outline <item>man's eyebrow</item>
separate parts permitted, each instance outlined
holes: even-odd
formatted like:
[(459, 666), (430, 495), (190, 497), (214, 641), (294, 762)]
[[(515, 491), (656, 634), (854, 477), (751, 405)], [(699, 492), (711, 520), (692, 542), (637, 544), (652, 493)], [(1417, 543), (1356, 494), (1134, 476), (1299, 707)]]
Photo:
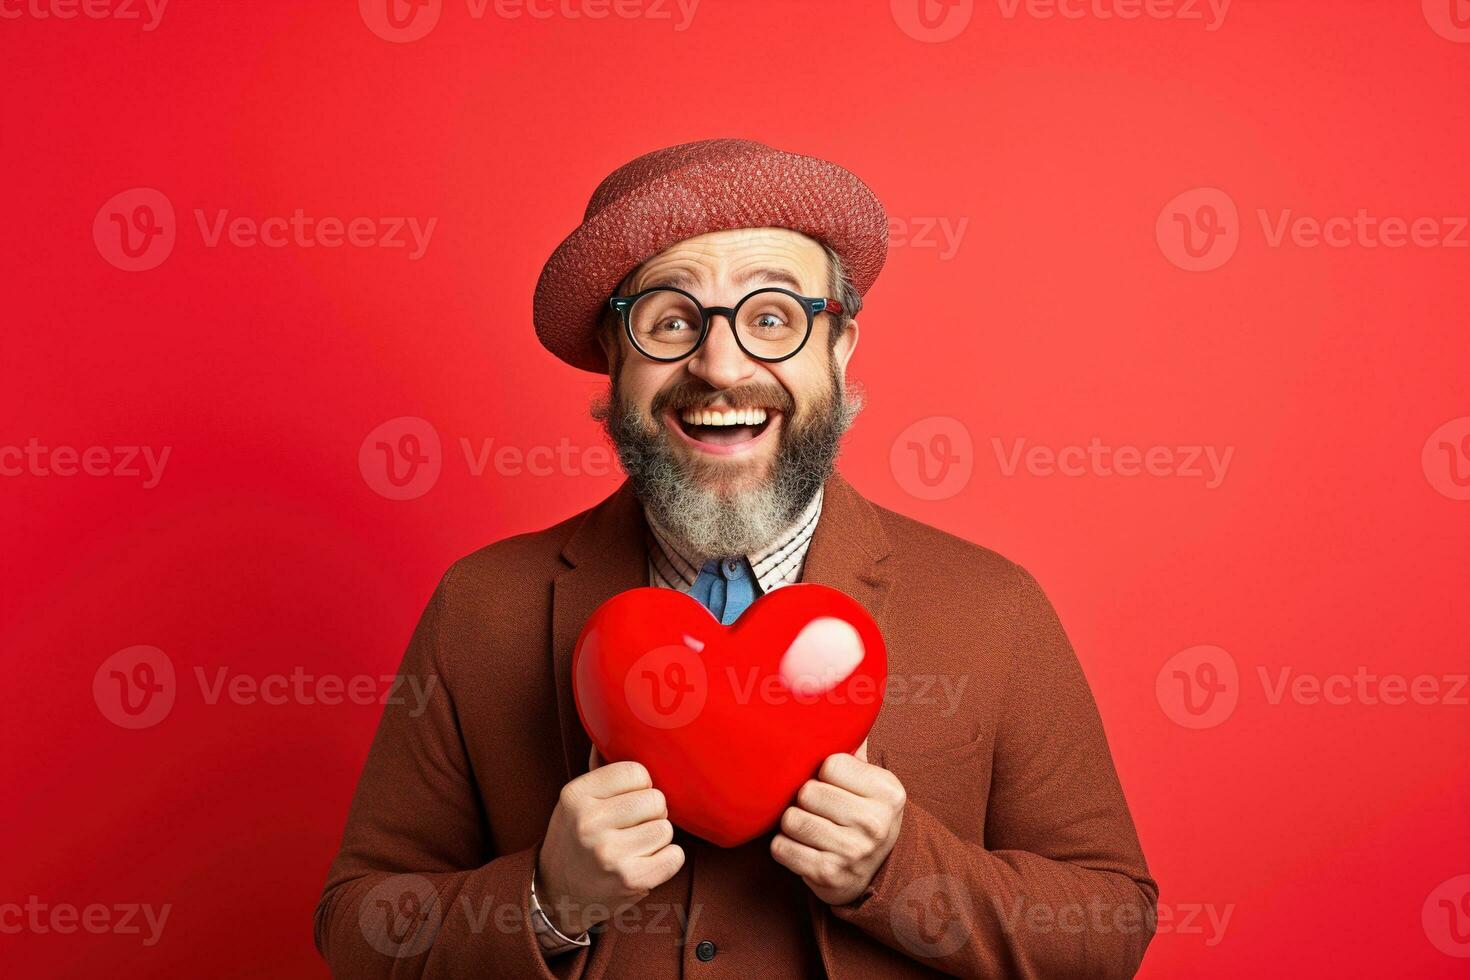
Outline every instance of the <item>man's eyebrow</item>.
[(736, 281), (743, 285), (757, 279), (763, 282), (785, 286), (800, 293), (803, 287), (799, 280), (790, 272), (779, 268), (757, 267), (742, 272), (736, 277)]
[(646, 290), (654, 287), (667, 286), (692, 291), (698, 284), (696, 277), (688, 271), (681, 269), (672, 269), (650, 277), (638, 286), (638, 291)]
[[(735, 275), (736, 282), (741, 285), (747, 285), (754, 280), (767, 284), (782, 285), (800, 293), (803, 285), (794, 274), (786, 270), (772, 267), (753, 267)], [(671, 269), (651, 276), (645, 281), (638, 284), (638, 291), (664, 286), (677, 288), (692, 292), (696, 291), (700, 284), (698, 278), (685, 269)]]

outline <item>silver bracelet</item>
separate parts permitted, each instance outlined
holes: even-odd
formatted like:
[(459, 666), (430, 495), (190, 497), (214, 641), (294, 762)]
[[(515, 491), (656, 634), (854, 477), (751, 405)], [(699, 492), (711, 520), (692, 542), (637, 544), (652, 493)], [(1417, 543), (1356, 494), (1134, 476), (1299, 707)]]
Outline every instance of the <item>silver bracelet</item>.
[(591, 945), (590, 933), (585, 932), (579, 938), (571, 938), (562, 933), (550, 919), (541, 906), (537, 897), (535, 875), (533, 870), (530, 895), (530, 912), (533, 929), (542, 948), (549, 953), (559, 953)]

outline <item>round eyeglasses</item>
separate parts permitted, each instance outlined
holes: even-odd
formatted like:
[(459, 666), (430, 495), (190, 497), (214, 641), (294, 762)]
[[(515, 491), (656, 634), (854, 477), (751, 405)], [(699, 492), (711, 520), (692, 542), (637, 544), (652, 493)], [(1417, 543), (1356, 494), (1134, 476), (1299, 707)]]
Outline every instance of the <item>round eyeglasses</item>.
[(829, 298), (807, 297), (780, 287), (761, 288), (745, 296), (733, 307), (705, 307), (689, 293), (675, 287), (659, 286), (628, 296), (612, 296), (608, 305), (620, 314), (626, 334), (636, 350), (649, 359), (662, 362), (679, 361), (692, 355), (706, 340), (713, 317), (724, 316), (730, 323), (738, 346), (748, 357), (768, 363), (780, 362), (796, 355), (809, 339), (816, 313), (842, 314), (842, 306)]

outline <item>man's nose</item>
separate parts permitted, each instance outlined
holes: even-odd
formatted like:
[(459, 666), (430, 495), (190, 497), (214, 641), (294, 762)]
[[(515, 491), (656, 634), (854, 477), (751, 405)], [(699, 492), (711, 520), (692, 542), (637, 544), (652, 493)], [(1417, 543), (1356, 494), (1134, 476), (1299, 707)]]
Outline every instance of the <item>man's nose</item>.
[(689, 371), (713, 387), (720, 389), (731, 387), (749, 380), (756, 371), (756, 362), (742, 351), (737, 343), (731, 319), (722, 314), (711, 314), (707, 335), (702, 346), (690, 359), (688, 366)]

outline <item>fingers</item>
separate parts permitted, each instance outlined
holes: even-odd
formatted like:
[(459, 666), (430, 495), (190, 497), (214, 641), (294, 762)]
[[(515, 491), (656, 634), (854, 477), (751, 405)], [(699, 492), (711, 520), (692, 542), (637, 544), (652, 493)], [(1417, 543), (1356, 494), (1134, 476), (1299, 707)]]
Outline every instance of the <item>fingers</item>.
[(858, 796), (837, 786), (816, 780), (808, 780), (797, 793), (796, 806), (810, 813), (826, 818), (834, 824), (860, 831), (873, 841), (882, 838), (887, 825), (886, 804)]
[(795, 802), (798, 807), (809, 812), (826, 818), (834, 823), (845, 826), (852, 826), (853, 814), (861, 809), (865, 802), (862, 798), (836, 785), (814, 779), (804, 783), (797, 793)]
[(891, 788), (890, 784), (897, 784), (896, 778), (886, 770), (870, 764), (854, 755), (836, 754), (827, 757), (816, 777), (823, 782), (845, 789), (859, 796), (883, 799)]
[(666, 819), (655, 820), (627, 829), (618, 831), (620, 847), (626, 848), (625, 853), (640, 857), (653, 856), (673, 842), (674, 830), (672, 823)]
[(607, 764), (575, 780), (590, 797), (601, 799), (606, 799), (626, 793), (652, 788), (652, 780), (646, 768), (638, 762), (625, 761)]
[(839, 826), (826, 818), (795, 807), (790, 807), (784, 813), (780, 823), (781, 831), (793, 841), (806, 845), (818, 851), (833, 853), (852, 861), (866, 856), (872, 845), (851, 829)]
[(685, 853), (678, 845), (670, 843), (646, 857), (641, 857), (634, 860), (628, 883), (633, 888), (644, 891), (650, 891), (672, 878), (685, 864)]
[(822, 852), (792, 839), (784, 834), (777, 834), (772, 837), (771, 850), (772, 856), (776, 861), (801, 877), (813, 880), (825, 878), (830, 870), (829, 864), (830, 858), (824, 856)]
[(649, 788), (619, 795), (606, 801), (606, 825), (615, 828), (633, 828), (652, 821), (662, 820), (668, 816), (667, 804), (663, 793), (655, 788)]

